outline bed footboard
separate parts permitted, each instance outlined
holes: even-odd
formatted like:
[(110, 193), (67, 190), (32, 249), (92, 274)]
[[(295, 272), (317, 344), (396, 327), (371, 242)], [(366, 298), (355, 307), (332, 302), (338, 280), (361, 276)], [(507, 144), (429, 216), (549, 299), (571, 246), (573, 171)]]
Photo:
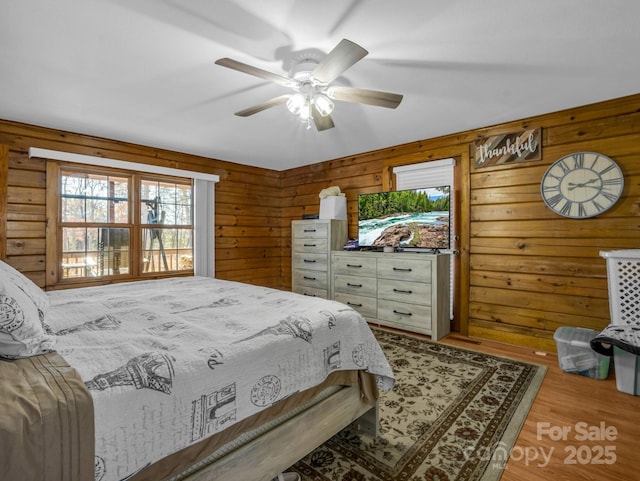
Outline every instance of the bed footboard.
[(356, 420), (360, 420), (359, 427), (376, 434), (378, 424), (377, 403), (373, 406), (362, 398), (360, 387), (356, 385), (339, 390), (325, 400), (304, 411), (243, 446), (233, 451), (197, 472), (184, 479), (188, 481), (208, 481), (234, 479), (253, 481), (269, 481), (341, 430)]

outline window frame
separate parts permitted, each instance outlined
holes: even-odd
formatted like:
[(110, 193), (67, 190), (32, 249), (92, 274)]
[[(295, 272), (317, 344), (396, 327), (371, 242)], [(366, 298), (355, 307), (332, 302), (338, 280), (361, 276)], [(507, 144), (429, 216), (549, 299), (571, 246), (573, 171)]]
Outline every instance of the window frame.
[[(194, 250), (195, 214), (194, 178), (175, 176), (110, 167), (79, 164), (55, 160), (47, 160), (47, 172), (46, 207), (47, 213), (46, 236), (46, 285), (48, 289), (57, 289), (108, 284), (112, 283), (182, 276), (194, 276), (193, 263), (190, 269), (149, 272), (145, 272), (143, 258), (143, 231), (148, 224), (142, 223), (141, 206), (141, 186), (143, 181), (189, 185), (191, 190), (191, 223), (187, 225), (167, 225), (162, 228), (186, 228), (192, 231), (191, 253), (193, 257)], [(74, 172), (125, 177), (129, 178), (129, 194), (128, 223), (98, 223), (108, 228), (130, 228), (129, 273), (94, 277), (89, 276), (69, 278), (63, 278), (62, 257), (62, 229), (65, 224), (62, 220), (62, 206), (61, 183), (63, 172)], [(83, 223), (84, 226), (93, 227), (96, 223)]]

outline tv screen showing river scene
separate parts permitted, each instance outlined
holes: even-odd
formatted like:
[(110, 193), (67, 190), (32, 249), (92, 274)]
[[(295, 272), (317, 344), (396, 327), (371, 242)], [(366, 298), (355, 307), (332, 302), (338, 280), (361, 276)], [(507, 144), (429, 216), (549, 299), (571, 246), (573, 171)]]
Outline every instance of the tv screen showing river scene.
[(362, 248), (382, 248), (386, 246), (392, 246), (399, 249), (450, 249), (450, 186), (435, 187), (364, 194), (358, 196), (358, 245)]

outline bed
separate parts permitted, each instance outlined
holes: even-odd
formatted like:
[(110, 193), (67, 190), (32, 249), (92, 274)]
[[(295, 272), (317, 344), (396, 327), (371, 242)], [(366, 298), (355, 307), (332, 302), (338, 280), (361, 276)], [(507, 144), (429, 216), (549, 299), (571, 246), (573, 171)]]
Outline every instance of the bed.
[(240, 479), (266, 481), (350, 423), (365, 417), (375, 423), (375, 403), (378, 391), (390, 389), (394, 382), (392, 370), (363, 318), (352, 309), (340, 303), (257, 286), (202, 277), (181, 277), (50, 292), (43, 297), (23, 279), (0, 282), (0, 296), (17, 298), (22, 291), (34, 304), (32, 311), (22, 310), (24, 318), (37, 316), (42, 333), (27, 332), (8, 318), (18, 311), (4, 309), (0, 318), (0, 344), (5, 361), (0, 363), (0, 457), (0, 479), (130, 481)]

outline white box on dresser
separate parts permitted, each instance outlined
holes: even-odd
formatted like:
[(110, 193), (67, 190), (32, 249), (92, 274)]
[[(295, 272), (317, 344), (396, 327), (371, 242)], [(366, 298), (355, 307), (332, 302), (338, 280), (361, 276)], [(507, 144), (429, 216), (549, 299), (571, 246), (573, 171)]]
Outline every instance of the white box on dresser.
[(292, 291), (301, 294), (325, 298), (329, 298), (330, 280), (330, 251), (335, 250), (341, 250), (347, 241), (347, 220), (325, 219), (292, 221)]
[(436, 341), (450, 332), (450, 254), (434, 254), (407, 252), (393, 253), (332, 251), (331, 256), (331, 298), (349, 305), (359, 311), (370, 322), (429, 335)]

